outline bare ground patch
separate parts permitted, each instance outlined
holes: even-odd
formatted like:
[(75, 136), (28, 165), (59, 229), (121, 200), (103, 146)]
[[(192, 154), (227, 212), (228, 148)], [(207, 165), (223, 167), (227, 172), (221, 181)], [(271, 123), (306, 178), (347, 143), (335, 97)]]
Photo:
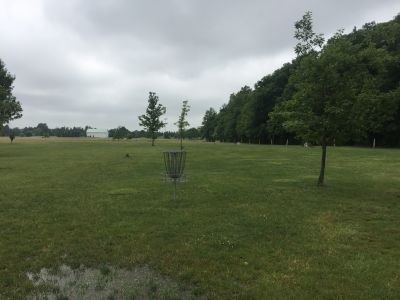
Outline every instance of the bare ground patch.
[(193, 287), (183, 287), (175, 281), (159, 274), (147, 267), (137, 267), (132, 270), (109, 267), (103, 267), (98, 269), (81, 267), (77, 269), (73, 269), (65, 265), (61, 265), (57, 270), (41, 269), (39, 273), (32, 273), (28, 272), (27, 275), (34, 287), (34, 291), (27, 299), (72, 299), (175, 299), (192, 299), (203, 298), (199, 293), (197, 289)]

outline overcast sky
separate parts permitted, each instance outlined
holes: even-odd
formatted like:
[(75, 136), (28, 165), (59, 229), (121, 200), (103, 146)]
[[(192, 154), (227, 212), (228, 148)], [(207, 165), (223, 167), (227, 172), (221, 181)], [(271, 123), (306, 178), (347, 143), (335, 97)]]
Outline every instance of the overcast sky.
[(339, 0), (333, 1), (311, 0), (241, 0), (161, 0), (157, 1), (143, 0), (67, 0), (0, 0), (0, 57), (5, 63), (10, 72), (16, 75), (15, 94), (23, 106), (23, 118), (11, 123), (12, 127), (34, 126), (41, 121), (52, 127), (61, 126), (90, 126), (102, 128), (113, 128), (121, 124), (131, 129), (139, 129), (137, 116), (143, 113), (147, 105), (148, 91), (155, 91), (159, 96), (160, 102), (167, 107), (167, 129), (173, 129), (183, 100), (188, 100), (192, 108), (189, 114), (189, 121), (192, 126), (199, 126), (205, 110), (212, 106), (216, 109), (229, 100), (229, 95), (245, 85), (253, 87), (254, 83), (294, 57), (293, 24), (308, 10), (313, 11), (315, 31), (329, 36), (339, 28), (344, 28), (347, 32), (370, 21), (381, 22), (391, 20), (400, 10), (400, 0)]

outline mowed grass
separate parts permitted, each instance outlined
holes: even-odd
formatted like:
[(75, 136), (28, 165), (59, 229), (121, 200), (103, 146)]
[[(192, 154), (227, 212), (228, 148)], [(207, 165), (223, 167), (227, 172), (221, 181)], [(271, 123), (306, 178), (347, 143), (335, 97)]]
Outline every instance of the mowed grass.
[(155, 148), (143, 140), (120, 141), (83, 139), (39, 139), (17, 138), (13, 145), (6, 139), (0, 140), (0, 298), (24, 298), (33, 288), (25, 272), (37, 272), (42, 268), (57, 268), (61, 265), (95, 267), (108, 266), (128, 268), (146, 266), (187, 286), (196, 286), (196, 294), (213, 299), (314, 299), (400, 299), (400, 149), (328, 148), (326, 187), (316, 187), (320, 158), (320, 147), (304, 148), (297, 146), (240, 145), (198, 142), (186, 142), (188, 182), (179, 184), (177, 202), (172, 201), (172, 183), (163, 183), (161, 175), (163, 171), (162, 151), (178, 147), (178, 141), (157, 140)]

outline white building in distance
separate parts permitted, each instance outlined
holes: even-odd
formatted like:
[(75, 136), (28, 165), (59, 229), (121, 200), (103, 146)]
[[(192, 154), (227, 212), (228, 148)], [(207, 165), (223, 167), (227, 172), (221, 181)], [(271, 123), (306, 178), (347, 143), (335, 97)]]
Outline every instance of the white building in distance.
[(87, 137), (104, 138), (108, 138), (108, 130), (106, 129), (94, 128), (90, 128), (92, 129), (87, 129), (86, 134)]

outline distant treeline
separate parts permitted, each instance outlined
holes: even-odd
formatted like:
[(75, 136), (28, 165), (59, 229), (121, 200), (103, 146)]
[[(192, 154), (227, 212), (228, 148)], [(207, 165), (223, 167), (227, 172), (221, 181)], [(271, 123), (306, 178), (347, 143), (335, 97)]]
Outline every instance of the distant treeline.
[[(140, 130), (129, 131), (125, 126), (120, 126), (120, 127), (108, 130), (108, 137), (115, 139), (121, 139), (128, 138), (126, 139), (137, 138), (148, 138), (150, 137), (148, 132), (144, 130)], [(184, 134), (185, 138), (192, 139), (197, 139), (201, 138), (201, 130), (198, 128), (191, 128), (186, 130)], [(169, 139), (174, 138), (179, 138), (179, 132), (169, 131), (163, 132), (157, 132), (158, 137)]]
[[(340, 36), (354, 46), (351, 51), (356, 49), (358, 57), (365, 57), (361, 62), (368, 70), (373, 79), (369, 82), (356, 83), (363, 86), (358, 98), (362, 104), (360, 109), (368, 111), (358, 125), (362, 126), (366, 129), (357, 138), (353, 136), (336, 142), (345, 145), (372, 145), (374, 138), (378, 146), (400, 146), (400, 97), (398, 97), (400, 90), (400, 14), (391, 21), (378, 24), (374, 22), (365, 24), (361, 29), (354, 29), (350, 34)], [(272, 122), (271, 115), (277, 105), (293, 98), (299, 85), (297, 72), (297, 77), (292, 79), (293, 75), (298, 68), (302, 58), (298, 57), (291, 62), (285, 64), (279, 69), (257, 82), (253, 88), (246, 86), (236, 93), (230, 95), (229, 103), (225, 104), (217, 111), (212, 108), (207, 110), (203, 119), (202, 136), (209, 141), (261, 143), (295, 143), (306, 142), (299, 139), (277, 121)], [(363, 80), (361, 76), (354, 75), (353, 81)], [(296, 86), (292, 83), (297, 79)], [(304, 74), (304, 78), (308, 75)]]
[(48, 137), (52, 136), (63, 137), (86, 137), (86, 129), (90, 127), (87, 126), (86, 128), (78, 127), (64, 127), (56, 128), (52, 129), (48, 127), (46, 123), (40, 123), (35, 127), (28, 127), (20, 128), (16, 127), (11, 129), (8, 125), (4, 126), (0, 132), (0, 136), (9, 136), (11, 133), (15, 136), (28, 137), (37, 136)]
[[(84, 128), (80, 127), (61, 127), (52, 129), (45, 123), (40, 123), (35, 127), (16, 128), (11, 128), (7, 125), (0, 130), (0, 136), (9, 136), (11, 135), (19, 137), (30, 137), (35, 136), (48, 137), (52, 136), (59, 137), (86, 137), (86, 130), (92, 127), (88, 126)], [(148, 132), (143, 130), (137, 130), (131, 131), (121, 125), (120, 127), (108, 130), (108, 137), (116, 139), (148, 138), (149, 136)], [(191, 128), (185, 131), (185, 137), (189, 139), (197, 139), (201, 137), (201, 132), (199, 128)], [(179, 138), (179, 133), (172, 131), (158, 132), (158, 136), (168, 139), (171, 138)]]

